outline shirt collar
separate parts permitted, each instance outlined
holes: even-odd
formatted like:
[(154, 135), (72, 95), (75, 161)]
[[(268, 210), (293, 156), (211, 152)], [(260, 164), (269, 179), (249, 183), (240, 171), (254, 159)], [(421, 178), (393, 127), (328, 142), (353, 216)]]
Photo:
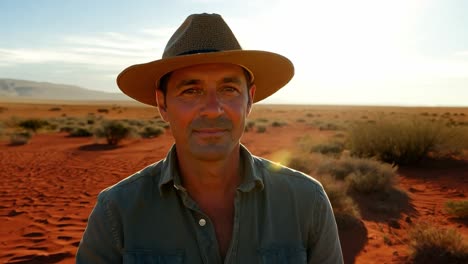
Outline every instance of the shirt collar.
[(261, 173), (258, 168), (255, 164), (254, 156), (248, 151), (246, 147), (241, 144), (240, 147), (240, 153), (241, 167), (243, 179), (242, 183), (239, 185), (238, 190), (245, 192), (249, 192), (256, 188), (263, 191), (264, 186), (263, 179), (262, 181)]
[[(239, 185), (238, 190), (245, 192), (249, 192), (256, 188), (263, 190), (264, 186), (263, 181), (261, 177), (261, 173), (256, 169), (254, 161), (254, 157), (241, 143), (240, 148), (240, 152), (241, 168), (243, 179), (242, 183)], [(161, 194), (163, 194), (168, 187), (172, 185), (172, 187), (176, 189), (185, 191), (185, 189), (182, 185), (179, 171), (178, 166), (176, 151), (176, 145), (174, 144), (171, 148), (166, 157), (163, 161), (161, 172), (161, 176), (158, 185)]]

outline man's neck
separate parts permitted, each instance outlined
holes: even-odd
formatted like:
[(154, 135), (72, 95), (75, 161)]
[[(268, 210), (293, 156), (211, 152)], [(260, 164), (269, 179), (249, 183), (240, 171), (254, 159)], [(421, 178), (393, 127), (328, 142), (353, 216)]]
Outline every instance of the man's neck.
[(225, 159), (216, 161), (203, 161), (178, 157), (179, 164), (179, 168), (183, 185), (192, 196), (197, 197), (203, 194), (212, 196), (234, 194), (237, 187), (240, 183), (241, 179), (240, 172), (240, 155), (239, 151), (235, 151)]

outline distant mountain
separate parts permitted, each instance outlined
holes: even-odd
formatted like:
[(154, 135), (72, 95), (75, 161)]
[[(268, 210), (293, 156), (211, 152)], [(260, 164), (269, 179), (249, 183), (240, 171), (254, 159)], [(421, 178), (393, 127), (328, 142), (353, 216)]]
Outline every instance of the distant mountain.
[(77, 86), (44, 82), (40, 82), (12, 79), (0, 79), (0, 98), (2, 97), (12, 99), (29, 99), (52, 100), (98, 100), (102, 101), (109, 100), (129, 100), (129, 97), (123, 94), (117, 93), (111, 93), (86, 89)]

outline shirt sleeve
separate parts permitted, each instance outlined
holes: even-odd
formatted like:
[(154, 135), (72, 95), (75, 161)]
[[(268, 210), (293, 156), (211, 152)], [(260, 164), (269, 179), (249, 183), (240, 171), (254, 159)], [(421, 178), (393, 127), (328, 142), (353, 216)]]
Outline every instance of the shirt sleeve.
[(309, 240), (313, 243), (309, 243), (308, 254), (308, 263), (336, 264), (340, 264), (344, 263), (342, 253), (336, 222), (330, 202), (323, 188), (320, 188), (320, 192), (317, 195), (316, 205), (314, 209), (312, 230), (309, 234)]
[(121, 246), (121, 234), (120, 229), (115, 217), (116, 212), (112, 212), (110, 202), (106, 197), (105, 193), (101, 193), (95, 206), (89, 217), (87, 226), (79, 245), (76, 256), (76, 263), (122, 263)]

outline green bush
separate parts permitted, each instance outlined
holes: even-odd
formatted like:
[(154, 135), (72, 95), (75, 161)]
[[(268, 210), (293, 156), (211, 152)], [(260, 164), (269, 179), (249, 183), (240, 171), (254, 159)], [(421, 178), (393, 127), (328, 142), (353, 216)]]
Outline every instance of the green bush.
[(456, 217), (464, 219), (468, 219), (468, 200), (462, 200), (460, 201), (449, 201), (445, 203), (445, 211), (450, 214)]
[(129, 136), (131, 132), (131, 129), (118, 120), (112, 120), (110, 121), (106, 121), (102, 122), (102, 127), (97, 129), (96, 132), (96, 136), (106, 138), (108, 144), (111, 145), (116, 145), (123, 139)]
[(72, 137), (89, 137), (93, 136), (93, 134), (89, 129), (80, 127), (81, 128), (74, 128), (69, 131), (69, 136)]
[(59, 132), (64, 132), (71, 133), (74, 129), (73, 127), (69, 126), (64, 126), (59, 128)]
[(282, 127), (287, 125), (287, 123), (282, 121), (273, 121), (271, 124), (272, 127)]
[(253, 129), (255, 126), (255, 121), (248, 121), (245, 125), (245, 130), (243, 130), (247, 132), (252, 130), (253, 130)]
[(49, 122), (45, 120), (37, 119), (25, 119), (27, 120), (20, 121), (18, 124), (21, 128), (32, 131), (32, 132), (36, 133), (37, 131), (38, 130), (44, 127), (49, 125)]
[(434, 226), (428, 223), (417, 223), (410, 229), (409, 238), (409, 245), (411, 250), (414, 263), (468, 263), (468, 247), (464, 242), (462, 236), (453, 229), (442, 229), (444, 228)]
[(30, 132), (26, 131), (24, 132), (16, 132), (10, 135), (10, 145), (12, 145), (14, 146), (27, 144), (30, 140), (32, 136), (32, 135)]
[(257, 128), (256, 132), (259, 133), (265, 133), (267, 128), (266, 127), (265, 125), (258, 125)]
[(433, 121), (422, 118), (414, 117), (405, 119), (383, 119), (375, 124), (369, 123), (357, 123), (349, 130), (349, 142), (351, 154), (360, 157), (376, 157), (381, 160), (392, 163), (401, 164), (410, 164), (415, 163), (427, 156), (431, 152), (443, 153), (456, 151), (467, 145), (468, 137), (463, 130), (446, 127), (443, 122), (437, 121)]
[(126, 119), (122, 121), (126, 122), (129, 126), (138, 127), (142, 127), (146, 125), (146, 122), (143, 120), (130, 119)]
[(146, 126), (140, 133), (141, 136), (145, 138), (148, 138), (157, 137), (163, 134), (165, 130), (164, 128), (156, 126)]

